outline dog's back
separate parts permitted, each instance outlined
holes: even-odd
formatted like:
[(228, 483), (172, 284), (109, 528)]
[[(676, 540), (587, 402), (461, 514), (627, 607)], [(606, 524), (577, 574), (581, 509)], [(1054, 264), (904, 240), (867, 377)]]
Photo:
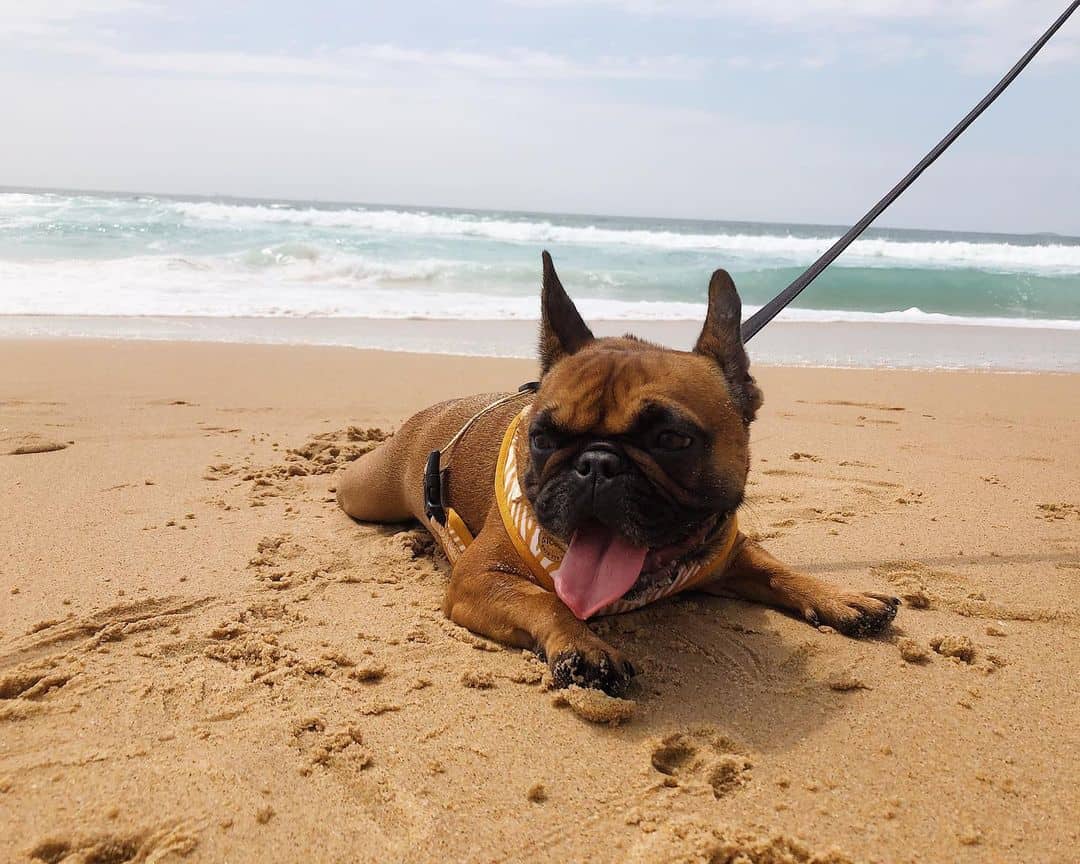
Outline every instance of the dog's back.
[[(423, 474), (428, 454), (433, 450), (442, 449), (471, 418), (504, 394), (479, 394), (435, 404), (408, 419), (393, 437), (349, 466), (339, 480), (337, 494), (338, 502), (347, 514), (361, 521), (382, 522), (403, 522), (415, 518), (424, 521)], [(453, 489), (455, 508), (473, 531), (479, 531), (492, 503), (492, 480), (501, 439), (510, 419), (526, 403), (524, 398), (499, 407), (478, 418), (466, 434), (474, 441), (485, 441), (489, 446), (461, 448), (450, 456), (447, 482)]]

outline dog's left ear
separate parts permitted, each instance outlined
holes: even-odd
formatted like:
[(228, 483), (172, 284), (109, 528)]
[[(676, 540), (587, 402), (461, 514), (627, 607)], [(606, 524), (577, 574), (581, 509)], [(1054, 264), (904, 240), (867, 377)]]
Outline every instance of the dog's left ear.
[(592, 333), (584, 322), (574, 304), (565, 291), (556, 273), (550, 254), (546, 250), (542, 252), (543, 272), (539, 350), (542, 375), (547, 373), (554, 364), (564, 357), (573, 354), (594, 338)]
[(741, 302), (732, 278), (724, 269), (718, 269), (713, 274), (709, 283), (707, 316), (701, 333), (694, 347), (694, 352), (708, 357), (716, 361), (724, 375), (730, 392), (746, 423), (751, 423), (763, 400), (762, 394), (749, 370), (750, 363), (741, 338)]

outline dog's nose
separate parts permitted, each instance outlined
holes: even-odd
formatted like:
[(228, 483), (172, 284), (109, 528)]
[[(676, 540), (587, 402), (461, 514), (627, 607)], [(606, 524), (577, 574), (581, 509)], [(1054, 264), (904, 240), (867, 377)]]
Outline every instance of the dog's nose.
[(593, 447), (586, 450), (579, 455), (575, 463), (575, 471), (581, 478), (610, 479), (624, 472), (624, 463), (619, 454), (613, 450), (605, 448)]

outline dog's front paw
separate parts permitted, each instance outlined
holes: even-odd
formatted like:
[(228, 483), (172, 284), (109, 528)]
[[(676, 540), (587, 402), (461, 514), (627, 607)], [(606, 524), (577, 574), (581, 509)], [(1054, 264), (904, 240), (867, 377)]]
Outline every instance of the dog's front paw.
[(617, 651), (599, 642), (599, 645), (586, 648), (573, 648), (561, 651), (550, 660), (550, 667), (556, 688), (562, 689), (572, 685), (601, 690), (609, 695), (617, 696), (623, 693), (636, 671), (630, 662), (621, 657)]
[(848, 636), (857, 637), (874, 635), (883, 631), (896, 616), (900, 602), (899, 598), (881, 594), (871, 593), (839, 592), (818, 600), (804, 612), (805, 619), (814, 626), (827, 625)]

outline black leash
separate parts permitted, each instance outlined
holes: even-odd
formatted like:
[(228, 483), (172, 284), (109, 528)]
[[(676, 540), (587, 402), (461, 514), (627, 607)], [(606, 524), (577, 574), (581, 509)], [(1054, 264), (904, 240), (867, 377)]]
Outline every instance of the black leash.
[(888, 193), (846, 233), (793, 282), (741, 325), (742, 341), (747, 342), (805, 289), (830, 264), (942, 154), (997, 98), (1014, 80), (1051, 38), (1080, 6), (1080, 0), (1074, 0), (1062, 14), (982, 100)]

